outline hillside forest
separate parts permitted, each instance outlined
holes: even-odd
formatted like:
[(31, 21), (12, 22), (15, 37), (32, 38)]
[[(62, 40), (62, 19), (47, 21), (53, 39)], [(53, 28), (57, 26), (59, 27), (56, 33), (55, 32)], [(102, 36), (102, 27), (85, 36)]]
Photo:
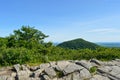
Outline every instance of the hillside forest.
[[(58, 46), (53, 45), (53, 43), (51, 42), (45, 42), (44, 39), (48, 37), (50, 37), (49, 36), (43, 33), (37, 29), (33, 28), (35, 27), (26, 26), (22, 26), (20, 29), (16, 30), (14, 30), (12, 34), (11, 34), (6, 37), (0, 37), (0, 66), (9, 66), (15, 64), (28, 64), (32, 65), (49, 62), (50, 61), (67, 60), (76, 60), (87, 59), (87, 60), (95, 58), (95, 59), (107, 61), (105, 60), (112, 60), (118, 58), (120, 58), (120, 48), (109, 48), (100, 46), (93, 43), (93, 45), (91, 42), (91, 44), (84, 40), (80, 41), (78, 41), (82, 39), (80, 39), (76, 40), (70, 43), (73, 45), (70, 45), (69, 43), (69, 47), (64, 46), (66, 45), (66, 44), (62, 44), (62, 47), (58, 45)], [(82, 46), (77, 44), (77, 40), (80, 44), (82, 44)], [(77, 45), (78, 46), (72, 47), (75, 45)], [(67, 44), (68, 45), (68, 42)]]

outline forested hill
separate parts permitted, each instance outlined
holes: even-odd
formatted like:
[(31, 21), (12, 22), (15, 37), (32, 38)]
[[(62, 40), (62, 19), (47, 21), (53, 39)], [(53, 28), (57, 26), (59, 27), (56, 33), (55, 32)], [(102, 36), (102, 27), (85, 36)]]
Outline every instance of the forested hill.
[(66, 41), (57, 45), (58, 46), (63, 48), (76, 49), (83, 49), (87, 48), (91, 49), (95, 49), (100, 46), (97, 45), (97, 44), (87, 41), (81, 38), (77, 38), (79, 39), (69, 40), (71, 41)]

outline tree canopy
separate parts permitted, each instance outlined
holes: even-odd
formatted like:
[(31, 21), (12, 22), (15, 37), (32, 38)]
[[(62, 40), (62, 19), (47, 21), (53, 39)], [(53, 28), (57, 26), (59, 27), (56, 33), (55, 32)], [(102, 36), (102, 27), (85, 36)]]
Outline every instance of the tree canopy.
[(14, 34), (10, 35), (8, 38), (8, 46), (11, 47), (16, 47), (27, 46), (27, 44), (39, 44), (43, 42), (43, 38), (44, 39), (47, 37), (49, 37), (43, 33), (42, 32), (38, 30), (33, 27), (27, 26), (22, 26), (22, 28), (17, 30), (14, 30)]

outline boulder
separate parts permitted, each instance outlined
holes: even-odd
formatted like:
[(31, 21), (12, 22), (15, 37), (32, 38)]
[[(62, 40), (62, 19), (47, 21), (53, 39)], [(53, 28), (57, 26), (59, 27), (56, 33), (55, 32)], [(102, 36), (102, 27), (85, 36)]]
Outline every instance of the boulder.
[(57, 64), (58, 63), (54, 61), (49, 63), (50, 65), (50, 67), (56, 68)]
[(93, 65), (89, 62), (85, 60), (80, 60), (82, 61), (78, 61), (75, 63), (84, 67), (89, 70), (92, 66)]
[(30, 66), (30, 71), (35, 71), (39, 69), (39, 67), (37, 66), (32, 66), (31, 68)]
[(43, 63), (45, 64), (40, 64), (39, 68), (41, 69), (45, 69), (51, 66), (50, 65), (49, 63)]
[(72, 80), (80, 80), (80, 76), (79, 72), (74, 72), (72, 75)]
[(90, 72), (86, 69), (85, 68), (81, 70), (79, 76), (80, 74), (80, 79), (84, 79), (82, 80), (90, 78), (91, 76)]
[(56, 68), (58, 71), (62, 71), (71, 63), (69, 61), (58, 61), (57, 64)]
[(40, 75), (44, 70), (45, 69), (39, 69), (33, 72), (33, 77), (39, 77)]
[(19, 64), (17, 64), (13, 66), (16, 72), (20, 71), (21, 69), (21, 65)]
[(70, 64), (64, 68), (63, 72), (65, 76), (66, 75), (72, 73), (76, 71), (82, 70), (83, 68), (83, 67), (74, 63), (72, 63)]
[(56, 72), (55, 71), (52, 67), (47, 68), (45, 69), (45, 73), (51, 78), (54, 78), (56, 76)]
[(95, 66), (100, 66), (104, 63), (96, 59), (91, 59), (90, 62), (94, 64), (93, 66), (97, 65)]
[(21, 71), (17, 72), (17, 79), (20, 80), (25, 80), (29, 79), (29, 74), (25, 71)]

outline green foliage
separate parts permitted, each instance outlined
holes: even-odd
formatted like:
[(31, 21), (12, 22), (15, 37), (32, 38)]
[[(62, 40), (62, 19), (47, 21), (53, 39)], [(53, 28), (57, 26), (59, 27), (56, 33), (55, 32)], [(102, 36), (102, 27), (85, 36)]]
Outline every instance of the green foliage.
[(2, 51), (2, 55), (0, 57), (0, 61), (1, 65), (8, 65), (20, 63), (21, 64), (27, 62), (25, 61), (30, 61), (31, 59), (31, 52), (28, 50), (24, 48), (7, 48), (7, 49)]
[(0, 37), (0, 47), (6, 47), (7, 41), (7, 39), (2, 37)]
[(7, 46), (10, 47), (23, 47), (30, 48), (31, 50), (31, 48), (36, 46), (36, 44), (42, 43), (44, 38), (49, 37), (47, 36), (40, 31), (36, 29), (33, 28), (35, 27), (26, 26), (22, 26), (22, 28), (17, 30), (14, 30), (14, 34), (9, 36), (8, 38), (8, 42)]
[[(73, 60), (90, 59), (95, 58), (99, 60), (112, 60), (118, 58), (120, 58), (120, 48), (111, 48), (97, 47), (97, 45), (90, 43), (81, 39), (70, 41), (70, 45), (67, 42), (66, 46), (67, 45), (73, 49), (64, 48), (58, 47), (60, 46), (55, 46), (50, 42), (45, 43), (44, 40), (47, 36), (40, 31), (32, 27), (26, 26), (22, 26), (22, 28), (14, 31), (14, 34), (4, 38), (0, 37), (0, 66), (4, 66), (16, 64), (23, 64), (30, 63), (28, 64), (45, 63), (50, 61), (67, 60)], [(61, 72), (58, 72), (58, 76), (60, 76), (62, 75)], [(78, 46), (83, 47), (83, 50), (82, 48), (78, 48)], [(78, 44), (79, 42), (80, 40), (80, 44)], [(71, 43), (72, 45), (71, 47)], [(75, 45), (77, 46), (74, 46)], [(81, 45), (83, 46), (80, 46)], [(94, 69), (93, 70), (94, 72)]]
[(97, 71), (97, 67), (93, 66), (95, 67), (91, 67), (89, 71), (91, 72), (89, 73), (95, 73)]
[(98, 45), (91, 42), (86, 41), (82, 39), (76, 39), (68, 41), (67, 41), (57, 45), (60, 47), (72, 49), (86, 49), (87, 48), (91, 49), (95, 49), (100, 46), (98, 46)]

